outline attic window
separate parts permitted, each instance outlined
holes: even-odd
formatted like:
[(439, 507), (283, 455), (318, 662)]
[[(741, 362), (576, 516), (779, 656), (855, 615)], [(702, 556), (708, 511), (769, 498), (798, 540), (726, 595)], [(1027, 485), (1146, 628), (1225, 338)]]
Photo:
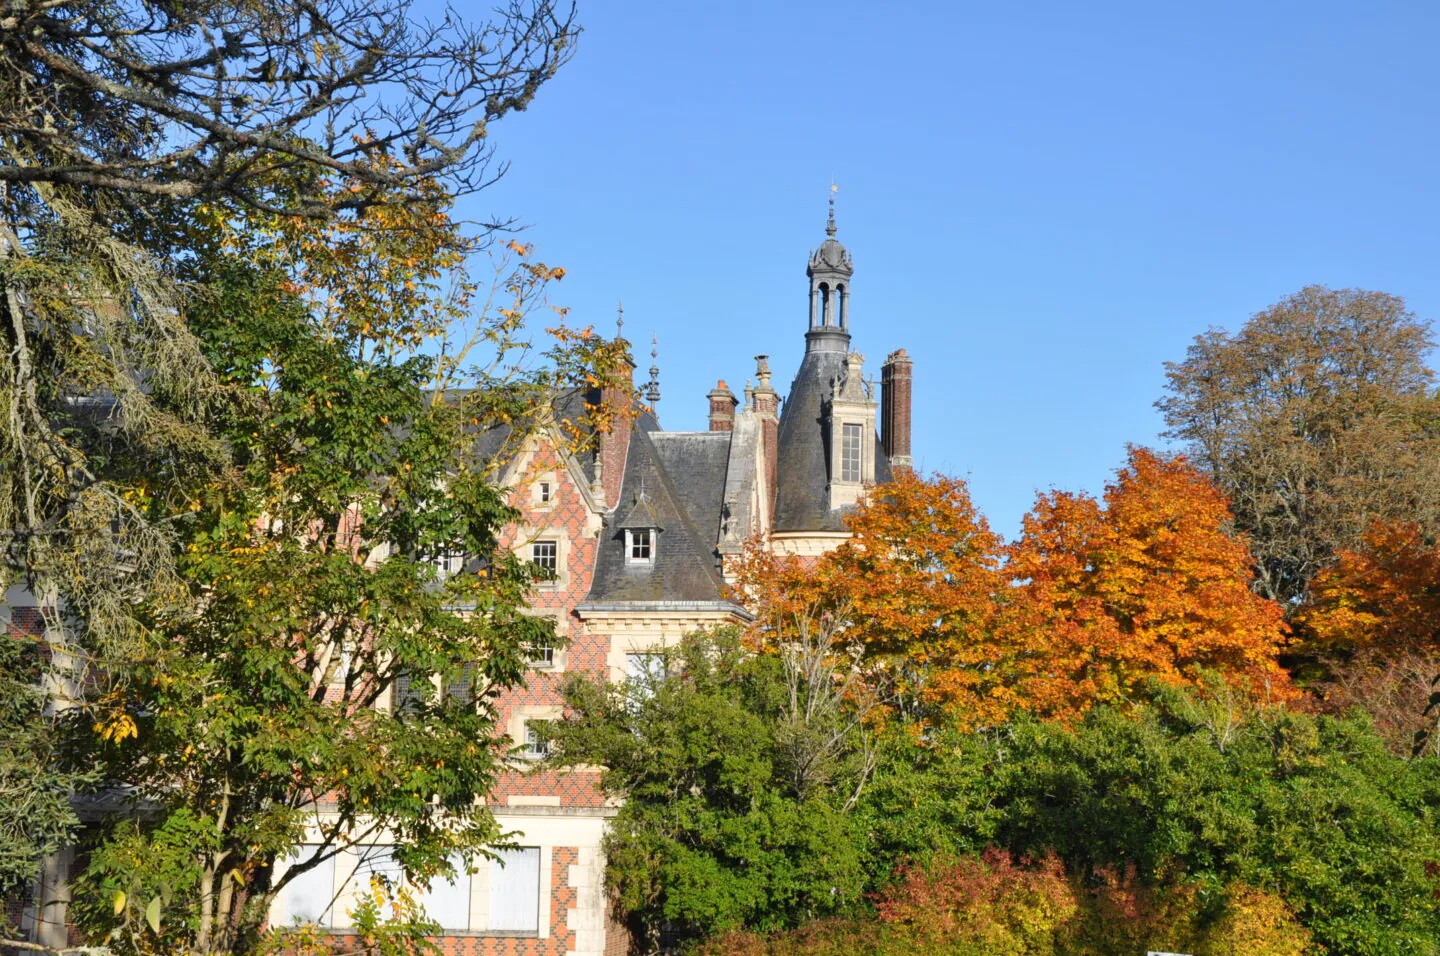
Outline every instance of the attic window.
[(648, 565), (653, 563), (653, 554), (654, 536), (653, 529), (645, 528), (626, 530), (626, 551), (628, 564)]
[(540, 481), (538, 484), (538, 499), (540, 503), (545, 503), (551, 501), (551, 483), (548, 481)]

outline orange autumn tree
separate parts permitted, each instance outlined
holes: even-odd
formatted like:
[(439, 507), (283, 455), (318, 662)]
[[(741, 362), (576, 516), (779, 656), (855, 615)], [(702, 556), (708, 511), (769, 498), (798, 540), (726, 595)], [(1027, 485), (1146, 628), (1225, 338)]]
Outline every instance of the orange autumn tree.
[(906, 471), (857, 507), (848, 524), (853, 537), (817, 561), (779, 557), (752, 546), (739, 572), (739, 591), (756, 616), (751, 638), (762, 648), (772, 647), (821, 628), (833, 635), (837, 653), (848, 654), (867, 667), (886, 697), (903, 711), (928, 711), (937, 707), (988, 723), (1002, 719), (1014, 708), (1003, 675), (991, 665), (1005, 653), (994, 641), (1009, 587), (1003, 568), (1003, 542), (974, 507), (963, 480), (939, 476), (927, 480)]
[(1210, 671), (1250, 694), (1285, 699), (1296, 693), (1276, 659), (1287, 633), (1279, 606), (1252, 593), (1250, 560), (1243, 542), (1228, 535), (1229, 514), (1224, 496), (1185, 462), (1137, 448), (1102, 498), (1058, 492), (1041, 496), (1018, 541), (1007, 547), (977, 512), (961, 479), (902, 474), (858, 506), (848, 522), (853, 538), (816, 561), (776, 557), (755, 546), (740, 569), (739, 588), (756, 616), (751, 639), (763, 650), (823, 629), (833, 636), (835, 653), (851, 656), (903, 715), (928, 720), (941, 717), (962, 727), (987, 726), (1029, 711), (1046, 719), (1070, 720), (1099, 703), (1124, 703), (1151, 677), (1173, 685), (1196, 684)]
[(1440, 550), (1426, 540), (1419, 525), (1407, 523), (1376, 523), (1363, 537), (1360, 547), (1338, 553), (1336, 562), (1316, 577), (1310, 605), (1300, 615), (1299, 622), (1308, 635), (1311, 649), (1323, 651), (1363, 651), (1385, 656), (1409, 652), (1432, 654), (1440, 651)]
[(1021, 538), (1010, 547), (1008, 568), (1024, 598), (1013, 603), (1008, 620), (1014, 688), (1028, 709), (1052, 718), (1071, 719), (1095, 704), (1125, 702), (1149, 678), (1173, 685), (1195, 685), (1208, 670), (1250, 694), (1285, 700), (1296, 693), (1276, 659), (1287, 633), (1280, 606), (1253, 593), (1251, 560), (1244, 543), (1226, 532), (1231, 519), (1225, 496), (1181, 457), (1167, 458), (1137, 447), (1099, 501), (1087, 495), (1057, 492), (1042, 495), (1024, 522)]

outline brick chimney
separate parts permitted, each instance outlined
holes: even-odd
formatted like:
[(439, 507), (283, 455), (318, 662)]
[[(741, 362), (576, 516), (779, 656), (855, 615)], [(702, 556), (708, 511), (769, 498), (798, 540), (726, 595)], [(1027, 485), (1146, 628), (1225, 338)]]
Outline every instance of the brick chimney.
[(718, 381), (716, 386), (707, 396), (709, 403), (709, 431), (733, 431), (735, 412), (738, 401), (723, 379)]
[(616, 382), (601, 389), (599, 395), (600, 403), (609, 428), (601, 434), (596, 456), (596, 472), (592, 490), (602, 507), (614, 507), (619, 503), (621, 487), (625, 471), (631, 435), (631, 428), (638, 411), (635, 405), (634, 371), (635, 365), (627, 347), (625, 361)]
[(760, 423), (762, 445), (765, 461), (766, 494), (772, 514), (777, 490), (778, 426), (780, 397), (770, 384), (771, 371), (768, 364), (768, 355), (758, 355), (756, 375), (759, 384), (750, 392), (752, 408)]
[(889, 354), (882, 368), (882, 447), (893, 469), (913, 469), (913, 460), (911, 455), (912, 383), (912, 360), (903, 348)]

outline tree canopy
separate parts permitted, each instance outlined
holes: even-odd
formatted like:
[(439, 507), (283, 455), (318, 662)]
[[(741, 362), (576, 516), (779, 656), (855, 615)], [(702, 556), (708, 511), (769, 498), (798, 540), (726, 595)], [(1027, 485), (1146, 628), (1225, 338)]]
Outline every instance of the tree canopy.
[(1374, 519), (1416, 521), (1432, 530), (1440, 526), (1440, 447), (1433, 373), (1425, 361), (1433, 343), (1429, 323), (1418, 318), (1399, 297), (1377, 292), (1309, 286), (1251, 317), (1237, 333), (1214, 330), (1197, 337), (1184, 361), (1168, 364), (1168, 396), (1158, 403), (1174, 438), (1184, 441), (1187, 452), (1229, 498), (1237, 529), (1249, 538), (1262, 592), (1293, 615), (1308, 596), (1311, 580), (1340, 548), (1356, 545)]

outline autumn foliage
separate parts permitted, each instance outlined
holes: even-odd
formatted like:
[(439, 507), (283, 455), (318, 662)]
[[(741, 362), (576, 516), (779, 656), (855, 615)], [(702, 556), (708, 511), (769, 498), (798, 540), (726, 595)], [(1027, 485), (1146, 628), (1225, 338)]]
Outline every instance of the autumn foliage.
[(699, 951), (704, 956), (910, 956), (1060, 956), (1089, 956), (1146, 951), (1160, 945), (1218, 956), (1297, 956), (1313, 950), (1311, 934), (1299, 923), (1293, 910), (1278, 896), (1238, 883), (1205, 892), (1191, 883), (1156, 888), (1139, 884), (1132, 874), (1103, 870), (1083, 881), (1069, 874), (1054, 854), (1034, 862), (993, 847), (976, 856), (936, 858), (924, 866), (901, 866), (892, 885), (875, 898), (876, 921), (836, 920), (814, 923), (791, 932), (766, 936), (742, 931), (718, 937)]
[(1311, 604), (1299, 618), (1313, 650), (1332, 651), (1362, 650), (1386, 656), (1405, 653), (1432, 653), (1440, 650), (1440, 550), (1426, 540), (1419, 525), (1406, 523), (1376, 523), (1365, 535), (1357, 548), (1340, 552), (1335, 562), (1315, 579)]
[(755, 641), (770, 646), (816, 615), (841, 616), (848, 624), (841, 632), (848, 652), (875, 665), (877, 675), (890, 682), (897, 707), (943, 715), (963, 726), (989, 726), (1023, 711), (1067, 722), (1098, 703), (1126, 703), (1148, 679), (1175, 686), (1196, 685), (1209, 670), (1252, 695), (1284, 699), (1295, 693), (1276, 660), (1287, 634), (1280, 607), (1251, 591), (1251, 562), (1244, 543), (1226, 533), (1230, 517), (1223, 494), (1184, 461), (1137, 448), (1101, 498), (1055, 491), (1040, 496), (1017, 541), (1007, 546), (976, 511), (961, 479), (903, 474), (857, 509), (849, 523), (854, 537), (810, 566), (753, 552), (741, 571), (741, 585), (757, 613)]
[(1256, 696), (1286, 698), (1294, 693), (1276, 658), (1286, 634), (1281, 607), (1251, 591), (1252, 563), (1244, 543), (1226, 532), (1230, 517), (1224, 495), (1182, 458), (1167, 459), (1137, 448), (1099, 501), (1086, 495), (1057, 492), (1042, 495), (1024, 522), (1021, 538), (1009, 550), (1009, 570), (1019, 582), (1024, 599), (1014, 602), (1011, 626), (1016, 649), (1016, 687), (1029, 709), (1049, 716), (1070, 717), (1097, 703), (1124, 702), (1147, 678), (1178, 686), (1196, 684), (1204, 671), (1214, 671)]

